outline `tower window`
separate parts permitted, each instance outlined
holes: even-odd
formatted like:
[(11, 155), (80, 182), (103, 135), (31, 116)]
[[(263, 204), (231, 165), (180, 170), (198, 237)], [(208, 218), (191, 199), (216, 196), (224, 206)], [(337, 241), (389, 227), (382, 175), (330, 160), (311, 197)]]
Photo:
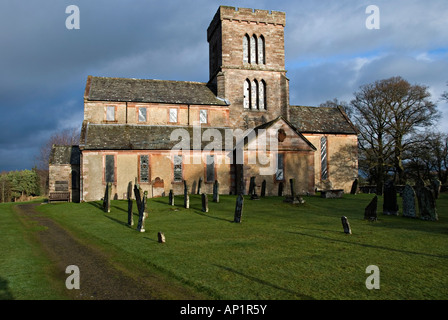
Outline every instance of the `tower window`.
[(257, 63), (260, 64), (265, 64), (265, 43), (263, 35), (258, 38), (258, 59)]
[(267, 110), (266, 93), (266, 84), (264, 80), (258, 81), (255, 79), (251, 81), (247, 78), (244, 82), (243, 95), (244, 93), (243, 102), (243, 109), (260, 110)]
[(243, 62), (245, 63), (249, 63), (250, 49), (249, 45), (250, 39), (249, 41), (249, 36), (246, 34), (243, 38)]
[(266, 97), (265, 92), (266, 88), (266, 84), (263, 79), (259, 84), (259, 91), (258, 95), (259, 103), (259, 109), (262, 110), (266, 110)]
[(257, 62), (257, 39), (255, 35), (253, 35), (250, 40), (250, 63), (252, 64), (256, 64)]
[(256, 110), (254, 109), (258, 109), (258, 82), (255, 80), (253, 80), (251, 84), (251, 109)]
[(249, 109), (250, 105), (250, 83), (248, 79), (246, 79), (244, 83), (244, 95), (243, 106), (245, 109)]

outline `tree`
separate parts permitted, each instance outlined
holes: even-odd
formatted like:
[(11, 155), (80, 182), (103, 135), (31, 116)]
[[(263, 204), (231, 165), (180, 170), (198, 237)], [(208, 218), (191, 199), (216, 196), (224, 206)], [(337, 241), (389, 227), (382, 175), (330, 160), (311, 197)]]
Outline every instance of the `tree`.
[(403, 156), (407, 148), (419, 141), (414, 138), (419, 131), (432, 125), (438, 117), (436, 105), (429, 100), (430, 94), (426, 86), (412, 85), (401, 77), (393, 77), (388, 79), (380, 80), (360, 87), (359, 91), (354, 93), (355, 97), (350, 103), (353, 108), (353, 115), (354, 123), (360, 131), (359, 143), (365, 159), (369, 164), (369, 170), (374, 176), (377, 186), (377, 192), (381, 195), (385, 177), (389, 170), (393, 169), (398, 183), (404, 183), (406, 178), (403, 163)]

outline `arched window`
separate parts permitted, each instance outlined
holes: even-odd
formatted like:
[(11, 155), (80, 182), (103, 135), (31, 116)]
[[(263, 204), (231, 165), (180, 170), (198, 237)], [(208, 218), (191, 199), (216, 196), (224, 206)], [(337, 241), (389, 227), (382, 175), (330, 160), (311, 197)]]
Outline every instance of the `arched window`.
[(323, 137), (322, 135), (321, 140), (321, 180), (327, 180), (328, 176), (328, 171), (327, 152), (327, 139), (324, 135)]
[(266, 110), (266, 84), (264, 80), (261, 80), (259, 84), (259, 91), (258, 95), (259, 101), (259, 109), (262, 110)]
[(250, 40), (249, 41), (249, 36), (246, 34), (243, 38), (243, 63), (249, 63), (250, 52), (250, 48), (249, 44)]
[(253, 110), (258, 109), (258, 82), (255, 80), (253, 80), (251, 84), (251, 109)]
[(258, 39), (258, 59), (257, 63), (260, 64), (265, 64), (265, 40), (263, 36), (260, 36)]
[(253, 35), (250, 40), (250, 63), (253, 64), (257, 63), (257, 39), (255, 35)]
[(248, 79), (247, 78), (244, 82), (244, 93), (243, 106), (246, 110), (247, 109), (250, 107), (250, 83)]

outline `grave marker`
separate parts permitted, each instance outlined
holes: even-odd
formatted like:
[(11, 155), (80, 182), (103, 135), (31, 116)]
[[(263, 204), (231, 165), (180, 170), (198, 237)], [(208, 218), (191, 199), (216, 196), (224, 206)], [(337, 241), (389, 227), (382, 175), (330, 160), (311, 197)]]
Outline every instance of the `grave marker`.
[(406, 184), (404, 188), (402, 193), (403, 211), (403, 217), (417, 218), (416, 201), (416, 194), (414, 190), (410, 185)]
[(341, 219), (344, 231), (344, 233), (349, 234), (351, 234), (352, 233), (348, 219), (346, 216), (342, 216)]
[(235, 211), (234, 216), (234, 222), (241, 223), (242, 212), (243, 210), (244, 198), (242, 194), (240, 193), (237, 198), (236, 203)]
[(204, 212), (208, 212), (208, 198), (206, 193), (202, 193), (202, 211)]

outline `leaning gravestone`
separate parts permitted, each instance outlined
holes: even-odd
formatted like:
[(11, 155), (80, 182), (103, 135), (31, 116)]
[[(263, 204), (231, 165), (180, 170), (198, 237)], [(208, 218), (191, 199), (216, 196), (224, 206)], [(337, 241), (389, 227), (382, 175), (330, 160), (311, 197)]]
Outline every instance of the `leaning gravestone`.
[(418, 194), (419, 202), (418, 200), (419, 206), (419, 208), (420, 218), (424, 220), (434, 221), (438, 221), (438, 216), (436, 208), (436, 205), (433, 193), (431, 189), (427, 187), (424, 187), (419, 190)]
[(373, 198), (365, 209), (364, 215), (364, 219), (371, 221), (376, 221), (377, 219), (377, 206), (378, 198), (375, 194), (375, 197)]
[(165, 243), (165, 238), (164, 233), (160, 232), (158, 232), (158, 242), (161, 243)]
[(219, 184), (217, 180), (215, 180), (213, 187), (213, 202), (219, 202)]
[(263, 180), (261, 188), (261, 197), (265, 197), (266, 193), (266, 180)]
[(346, 216), (342, 216), (341, 218), (342, 226), (343, 224), (344, 233), (348, 234), (352, 234), (350, 225)]
[(174, 206), (174, 198), (173, 189), (170, 189), (169, 196), (169, 205)]
[(403, 217), (417, 218), (416, 201), (416, 194), (413, 188), (408, 184), (406, 184), (404, 188), (402, 193), (403, 211)]
[(242, 212), (243, 210), (244, 198), (242, 194), (239, 194), (236, 201), (236, 204), (234, 216), (234, 222), (241, 223)]
[(133, 226), (134, 222), (133, 221), (133, 214), (132, 209), (133, 205), (132, 196), (132, 184), (131, 180), (128, 184), (127, 192), (128, 208), (128, 224), (129, 226)]
[(390, 181), (385, 184), (384, 188), (383, 205), (383, 214), (388, 215), (398, 215), (398, 210), (399, 210), (397, 202), (397, 194), (396, 189), (392, 181)]
[(356, 194), (358, 190), (358, 179), (355, 179), (352, 185), (351, 189), (350, 194)]
[(208, 198), (206, 193), (202, 193), (202, 211), (204, 212), (208, 212)]

